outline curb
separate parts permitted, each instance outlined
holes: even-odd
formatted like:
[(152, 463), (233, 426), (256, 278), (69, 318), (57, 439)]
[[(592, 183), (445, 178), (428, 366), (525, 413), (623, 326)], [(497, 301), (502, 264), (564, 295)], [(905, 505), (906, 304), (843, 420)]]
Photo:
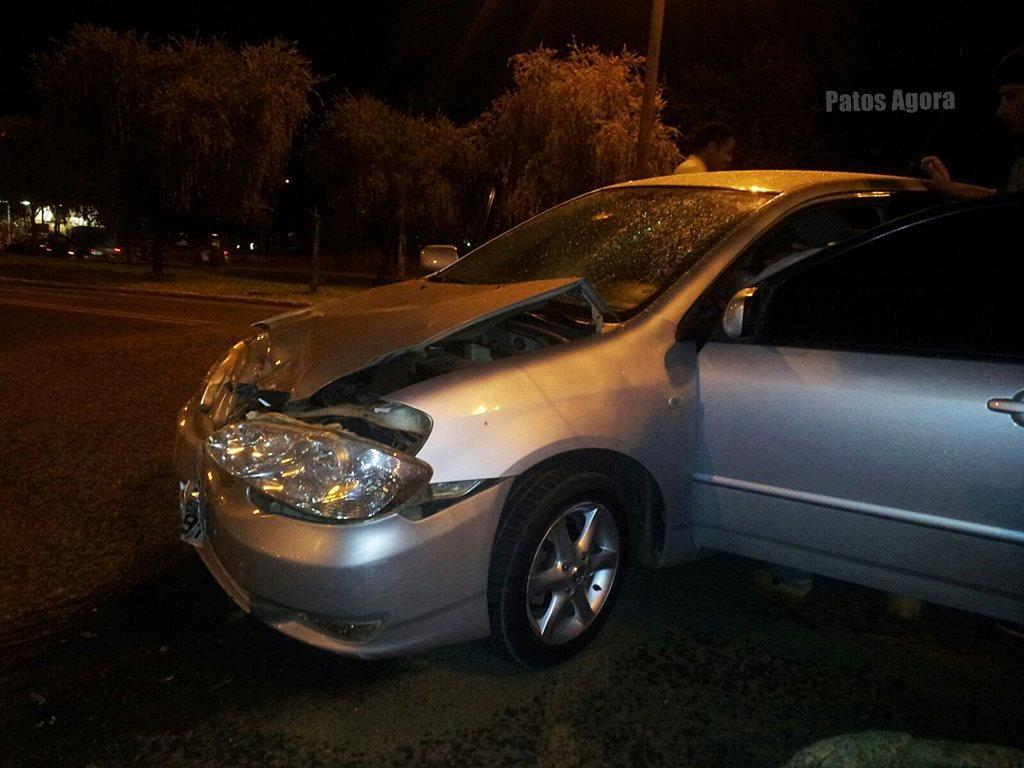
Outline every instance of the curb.
[(29, 285), (85, 292), (110, 293), (129, 295), (147, 295), (173, 298), (194, 299), (214, 301), (228, 301), (242, 303), (290, 307), (308, 307), (314, 302), (291, 299), (281, 299), (257, 297), (233, 294), (213, 294), (190, 291), (179, 291), (156, 288), (151, 289), (142, 287), (85, 285), (64, 282), (0, 276), (0, 285), (9, 284)]

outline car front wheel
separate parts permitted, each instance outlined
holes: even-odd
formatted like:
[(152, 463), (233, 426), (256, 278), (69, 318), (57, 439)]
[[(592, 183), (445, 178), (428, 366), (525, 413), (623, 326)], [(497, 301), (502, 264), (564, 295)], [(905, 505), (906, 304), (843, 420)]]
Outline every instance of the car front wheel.
[(521, 664), (531, 667), (553, 665), (579, 652), (593, 639), (607, 616), (621, 586), (626, 564), (626, 509), (615, 481), (603, 474), (566, 466), (545, 471), (514, 490), (500, 525), (493, 552), (489, 590), (492, 637), (499, 650)]

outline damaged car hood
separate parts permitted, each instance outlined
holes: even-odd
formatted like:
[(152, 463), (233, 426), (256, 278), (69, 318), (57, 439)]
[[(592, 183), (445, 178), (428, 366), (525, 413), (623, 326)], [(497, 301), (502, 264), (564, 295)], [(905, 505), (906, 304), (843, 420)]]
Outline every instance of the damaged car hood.
[(497, 285), (464, 284), (425, 280), (408, 281), (368, 290), (348, 298), (331, 301), (277, 316), (257, 324), (270, 332), (271, 356), (284, 363), (260, 380), (260, 389), (288, 392), (291, 400), (304, 400), (328, 383), (402, 353), (427, 346), (477, 323), (576, 291), (588, 301), (598, 325), (607, 308), (587, 281), (572, 277)]

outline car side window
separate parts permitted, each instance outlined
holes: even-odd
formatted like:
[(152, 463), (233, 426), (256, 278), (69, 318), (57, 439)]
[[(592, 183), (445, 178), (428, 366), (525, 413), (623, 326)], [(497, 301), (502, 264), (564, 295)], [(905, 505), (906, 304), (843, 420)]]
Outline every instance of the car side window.
[(720, 302), (727, 301), (739, 290), (774, 274), (831, 245), (844, 241), (900, 216), (937, 203), (934, 195), (918, 192), (906, 192), (874, 197), (845, 198), (817, 204), (793, 214), (772, 229), (768, 234), (745, 253), (720, 281), (718, 288)]
[(1024, 358), (1024, 335), (1019, 332), (1020, 290), (1024, 282), (1024, 247), (1020, 235), (1021, 205), (1005, 205), (946, 214), (884, 235), (865, 244), (798, 266), (764, 285), (763, 303), (756, 341), (777, 346), (804, 346), (899, 353)]

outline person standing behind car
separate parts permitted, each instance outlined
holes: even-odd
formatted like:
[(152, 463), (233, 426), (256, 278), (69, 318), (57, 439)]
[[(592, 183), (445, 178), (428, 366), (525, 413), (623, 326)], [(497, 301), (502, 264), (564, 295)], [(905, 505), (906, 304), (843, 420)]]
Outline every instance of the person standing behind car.
[[(999, 99), (996, 115), (1013, 135), (1016, 143), (1009, 157), (1007, 168), (998, 190), (984, 192), (956, 187), (946, 166), (938, 157), (931, 155), (921, 159), (921, 166), (940, 190), (954, 198), (976, 197), (988, 194), (1011, 194), (1024, 192), (1024, 46), (1010, 52), (1000, 61), (993, 73), (993, 80)], [(1019, 639), (1024, 641), (1024, 625), (998, 620), (998, 625), (1001, 629)]]
[[(988, 194), (1024, 192), (1024, 46), (1012, 51), (1003, 58), (992, 74), (999, 98), (996, 114), (1015, 138), (1017, 143), (1010, 157), (1007, 170), (1002, 180), (999, 190)], [(938, 157), (931, 155), (922, 159), (921, 166), (929, 175), (939, 189), (953, 197), (967, 197), (980, 196), (976, 191), (966, 192), (954, 185), (947, 167)]]
[(691, 138), (687, 143), (693, 150), (674, 170), (674, 174), (699, 173), (726, 170), (732, 165), (737, 142), (736, 133), (728, 126), (719, 122), (710, 122), (696, 129)]

